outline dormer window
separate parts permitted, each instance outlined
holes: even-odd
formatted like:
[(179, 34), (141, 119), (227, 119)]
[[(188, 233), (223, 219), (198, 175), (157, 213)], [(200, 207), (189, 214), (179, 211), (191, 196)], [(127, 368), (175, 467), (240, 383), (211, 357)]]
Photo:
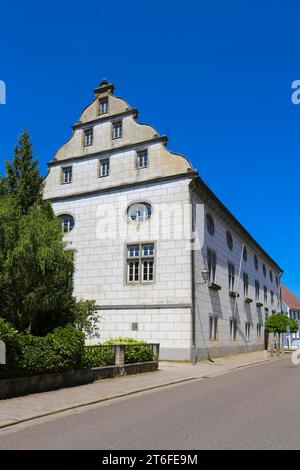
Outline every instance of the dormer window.
[(148, 153), (147, 149), (145, 150), (144, 150), (137, 152), (137, 169), (140, 169), (147, 168), (148, 164)]
[(64, 184), (68, 184), (72, 182), (72, 166), (67, 166), (69, 167), (63, 167), (62, 170), (62, 183)]
[(89, 146), (93, 145), (93, 128), (89, 128), (84, 131), (84, 146)]
[(108, 99), (107, 97), (105, 98), (100, 99), (99, 104), (99, 114), (104, 114), (108, 113)]
[(113, 139), (117, 139), (122, 137), (122, 121), (116, 121), (118, 122), (114, 122), (113, 125), (112, 135)]

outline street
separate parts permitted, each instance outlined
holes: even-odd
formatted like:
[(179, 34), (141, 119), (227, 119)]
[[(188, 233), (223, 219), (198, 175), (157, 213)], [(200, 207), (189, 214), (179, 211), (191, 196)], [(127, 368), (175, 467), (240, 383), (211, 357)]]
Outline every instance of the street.
[(134, 396), (118, 399), (26, 424), (0, 432), (0, 449), (128, 449), (259, 449), (298, 449), (300, 445), (300, 368), (292, 365), (290, 358), (245, 368), (213, 378), (202, 379), (153, 391), (144, 392)]

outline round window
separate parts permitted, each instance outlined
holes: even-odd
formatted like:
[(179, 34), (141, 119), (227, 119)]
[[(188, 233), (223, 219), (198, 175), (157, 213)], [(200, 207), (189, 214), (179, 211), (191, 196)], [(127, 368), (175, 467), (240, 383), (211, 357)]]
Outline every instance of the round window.
[(64, 214), (66, 215), (63, 215), (59, 216), (59, 218), (63, 232), (70, 232), (74, 227), (75, 223), (74, 218), (70, 215)]
[(131, 220), (135, 222), (142, 222), (147, 220), (151, 217), (152, 213), (152, 208), (150, 204), (148, 203), (143, 202), (141, 203), (135, 203), (129, 206), (127, 211), (128, 217)]
[(215, 229), (214, 221), (212, 216), (210, 215), (212, 214), (206, 214), (206, 224), (207, 230), (210, 235), (214, 235)]
[(233, 248), (233, 239), (231, 234), (228, 230), (226, 234), (227, 245), (230, 250), (234, 249)]

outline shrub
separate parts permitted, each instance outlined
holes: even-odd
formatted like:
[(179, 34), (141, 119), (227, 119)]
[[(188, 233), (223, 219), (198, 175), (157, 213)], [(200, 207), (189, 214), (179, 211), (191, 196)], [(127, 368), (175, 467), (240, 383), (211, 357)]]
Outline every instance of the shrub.
[(58, 328), (51, 333), (44, 337), (40, 337), (17, 332), (9, 323), (0, 318), (0, 338), (5, 342), (7, 350), (7, 365), (9, 370), (18, 375), (24, 375), (47, 372), (56, 372), (76, 368), (81, 364), (82, 357), (84, 349), (84, 334), (72, 327)]
[(114, 356), (114, 352), (113, 348), (108, 347), (94, 346), (86, 346), (83, 353), (82, 362), (82, 366), (88, 368), (93, 367), (108, 366), (113, 363)]
[(136, 340), (132, 338), (124, 337), (126, 338), (119, 337), (117, 338), (113, 338), (101, 344), (106, 345), (121, 344), (125, 345), (125, 363), (128, 364), (151, 361), (155, 359), (154, 358), (151, 347), (144, 341)]

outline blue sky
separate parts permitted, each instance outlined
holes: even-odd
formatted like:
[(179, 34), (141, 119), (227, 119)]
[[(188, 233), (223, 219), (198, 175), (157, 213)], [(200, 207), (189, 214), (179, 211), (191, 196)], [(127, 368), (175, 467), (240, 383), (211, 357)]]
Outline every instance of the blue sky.
[(152, 124), (162, 133), (169, 135), (169, 148), (187, 155), (209, 186), (257, 240), (285, 270), (285, 283), (300, 297), (299, 267), (300, 263), (299, 162), (300, 136), (300, 105), (296, 106), (291, 103), (291, 83), (300, 78), (299, 44), (300, 40), (300, 4), (295, 1), (219, 0), (213, 1), (189, 0), (115, 1), (84, 0), (40, 2), (30, 1), (1, 2), (0, 77), (7, 85), (7, 105), (0, 105), (0, 170), (4, 169), (4, 161), (12, 156), (17, 137), (24, 126), (28, 126), (43, 172), (56, 149), (71, 135), (70, 127), (93, 96), (92, 90), (104, 76), (115, 83), (117, 93), (140, 110), (140, 121)]

